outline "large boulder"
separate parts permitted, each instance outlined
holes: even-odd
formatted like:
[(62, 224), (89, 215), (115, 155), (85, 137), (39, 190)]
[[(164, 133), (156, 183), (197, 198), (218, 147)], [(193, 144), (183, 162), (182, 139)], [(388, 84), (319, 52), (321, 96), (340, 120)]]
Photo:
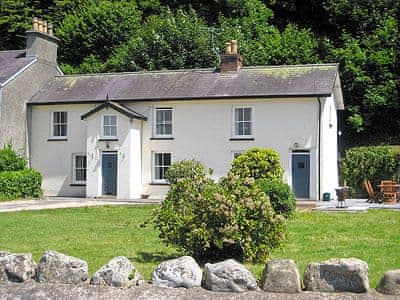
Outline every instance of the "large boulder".
[(28, 253), (20, 254), (12, 254), (8, 252), (2, 251), (0, 253), (0, 281), (24, 282), (33, 278), (35, 274), (36, 263), (33, 261), (32, 254)]
[(55, 251), (46, 251), (43, 255), (38, 265), (37, 270), (36, 278), (38, 282), (43, 283), (52, 283), (75, 284), (79, 283), (84, 282), (88, 279), (88, 266), (87, 262), (80, 259), (62, 254)]
[(217, 263), (213, 264), (208, 263), (205, 265), (204, 278), (204, 288), (214, 291), (229, 292), (244, 292), (250, 290), (256, 290), (258, 289), (256, 280), (250, 272), (242, 265), (232, 259), (229, 259), (222, 262)]
[(152, 280), (153, 285), (165, 287), (180, 287), (191, 288), (197, 286), (201, 286), (202, 276), (202, 271), (198, 264), (192, 257), (188, 256), (184, 256), (179, 258), (166, 261), (163, 262), (157, 266), (153, 273)]
[(300, 274), (298, 270), (297, 266), (294, 260), (288, 259), (275, 259), (271, 260), (266, 264), (263, 275), (263, 282), (262, 289), (267, 292), (288, 293), (297, 293), (301, 292), (301, 283)]
[(98, 285), (120, 287), (124, 287), (134, 285), (138, 285), (141, 281), (141, 277), (129, 259), (123, 256), (119, 256), (121, 257), (116, 257), (110, 260), (107, 264), (103, 266), (95, 273), (91, 279), (90, 284), (94, 285)]
[(386, 272), (382, 278), (376, 290), (381, 293), (385, 294), (394, 295), (400, 295), (400, 269), (396, 269), (398, 270), (391, 270)]
[(361, 293), (369, 291), (368, 271), (369, 271), (367, 263), (361, 260), (354, 258), (347, 258), (339, 259), (335, 258), (319, 263), (310, 263), (305, 270), (304, 283), (307, 291), (330, 292), (348, 292)]

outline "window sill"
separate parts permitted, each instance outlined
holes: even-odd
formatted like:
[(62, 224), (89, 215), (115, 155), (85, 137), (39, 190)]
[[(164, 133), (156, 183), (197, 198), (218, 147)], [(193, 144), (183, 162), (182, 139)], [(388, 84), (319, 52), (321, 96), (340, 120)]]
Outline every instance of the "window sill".
[(231, 138), (228, 140), (233, 141), (252, 141), (256, 140), (252, 137), (237, 137), (235, 138)]
[(65, 137), (66, 138), (48, 138), (47, 141), (65, 141), (69, 140)]
[(150, 182), (149, 185), (156, 186), (169, 186), (169, 183), (165, 182)]
[(102, 139), (98, 139), (98, 141), (119, 141), (119, 139), (117, 138), (100, 138)]
[(70, 184), (70, 186), (75, 187), (84, 187), (87, 185), (85, 183), (79, 184), (75, 183), (71, 183), (73, 184)]
[(151, 137), (150, 140), (174, 140), (174, 137)]

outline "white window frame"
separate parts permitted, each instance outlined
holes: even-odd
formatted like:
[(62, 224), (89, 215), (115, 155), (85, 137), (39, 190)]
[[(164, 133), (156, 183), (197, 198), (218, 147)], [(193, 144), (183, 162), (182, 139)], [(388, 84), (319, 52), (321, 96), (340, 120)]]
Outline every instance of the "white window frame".
[[(174, 109), (171, 107), (155, 107), (153, 113), (153, 136), (157, 138), (157, 137), (162, 138), (169, 138), (173, 137), (174, 129), (173, 122), (174, 124)], [(171, 129), (171, 133), (169, 134), (158, 134), (157, 131), (157, 111), (161, 111), (163, 110), (167, 111), (171, 111), (171, 122), (170, 120)], [(169, 123), (164, 121), (162, 124), (164, 125)]]
[[(52, 139), (63, 139), (67, 138), (68, 134), (68, 111), (52, 111), (51, 114), (50, 134), (50, 135)], [(64, 123), (57, 123), (57, 124), (66, 126), (66, 134), (64, 135), (54, 135), (54, 129), (55, 123), (54, 114), (56, 113), (65, 113), (66, 115), (66, 122)]]
[[(87, 157), (86, 153), (73, 153), (72, 156), (72, 184), (86, 184), (87, 178)], [(86, 176), (86, 180), (77, 180), (76, 177), (76, 170), (78, 169), (76, 165), (76, 157), (77, 157), (80, 156), (86, 157), (86, 164), (85, 168), (80, 168), (84, 170), (85, 170)]]
[[(172, 163), (168, 166), (172, 165), (173, 161), (173, 156), (171, 152), (163, 151), (156, 151), (152, 152), (152, 182), (155, 183), (167, 184), (167, 180), (165, 179), (156, 179), (156, 167), (155, 163), (156, 159), (155, 158), (157, 154), (170, 154), (170, 163)], [(158, 167), (164, 167), (167, 165), (161, 165)]]
[[(115, 114), (103, 114), (101, 118), (101, 126), (102, 138), (105, 139), (116, 139), (118, 135), (118, 116)], [(105, 122), (105, 117), (115, 117), (115, 135), (105, 135), (105, 127), (104, 120)], [(112, 126), (110, 125), (106, 125), (110, 127)]]
[[(241, 138), (245, 139), (249, 138), (253, 138), (254, 134), (254, 108), (251, 106), (234, 106), (232, 109), (232, 137), (240, 139)], [(250, 134), (245, 134), (241, 135), (237, 134), (236, 129), (236, 123), (241, 122), (239, 121), (237, 122), (235, 118), (236, 114), (236, 109), (246, 109), (246, 108), (250, 109), (250, 117), (251, 115), (250, 123), (251, 127), (250, 128)], [(240, 121), (243, 122), (248, 122), (246, 121)]]

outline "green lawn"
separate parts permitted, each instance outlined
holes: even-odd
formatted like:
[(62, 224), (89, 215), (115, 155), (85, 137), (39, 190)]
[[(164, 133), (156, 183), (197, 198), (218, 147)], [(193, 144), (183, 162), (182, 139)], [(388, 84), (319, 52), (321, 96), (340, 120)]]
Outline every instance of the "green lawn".
[[(121, 207), (98, 207), (5, 213), (0, 213), (0, 250), (8, 250), (12, 252), (32, 252), (37, 262), (45, 250), (55, 250), (87, 260), (91, 274), (111, 258), (120, 255), (128, 256), (146, 279), (150, 279), (153, 268), (160, 262), (178, 255), (174, 249), (165, 246), (157, 237), (157, 232), (150, 226), (142, 227), (143, 222), (149, 220), (153, 206), (125, 206)], [(288, 238), (285, 250), (274, 252), (273, 258), (294, 258), (298, 263), (302, 273), (308, 262), (323, 260), (334, 257), (357, 257), (366, 261), (370, 267), (370, 282), (372, 287), (376, 286), (380, 278), (387, 269), (400, 269), (400, 211), (385, 211), (381, 210), (364, 213), (333, 213), (299, 212), (289, 225)], [(262, 264), (253, 265), (246, 264), (259, 279), (263, 268)]]

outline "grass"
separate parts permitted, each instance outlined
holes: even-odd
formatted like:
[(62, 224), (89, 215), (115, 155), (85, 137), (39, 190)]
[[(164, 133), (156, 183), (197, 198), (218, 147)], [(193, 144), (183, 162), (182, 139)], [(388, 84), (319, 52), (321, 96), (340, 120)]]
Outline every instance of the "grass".
[[(113, 257), (121, 255), (128, 256), (146, 279), (150, 279), (152, 270), (159, 262), (179, 255), (174, 249), (166, 246), (158, 239), (157, 234), (151, 225), (144, 227), (140, 225), (149, 220), (153, 206), (121, 206), (117, 207), (97, 207), (2, 213), (0, 215), (0, 250), (7, 250), (13, 252), (31, 252), (37, 262), (45, 250), (51, 249), (87, 260), (91, 274)], [(273, 252), (273, 258), (291, 258), (297, 261), (301, 274), (309, 262), (316, 262), (335, 257), (356, 257), (368, 262), (370, 269), (370, 285), (375, 287), (384, 272), (390, 269), (400, 269), (400, 211), (381, 211), (362, 213), (340, 213), (298, 212), (295, 218), (290, 221), (286, 249)], [(261, 278), (263, 264), (246, 264), (256, 277)]]

